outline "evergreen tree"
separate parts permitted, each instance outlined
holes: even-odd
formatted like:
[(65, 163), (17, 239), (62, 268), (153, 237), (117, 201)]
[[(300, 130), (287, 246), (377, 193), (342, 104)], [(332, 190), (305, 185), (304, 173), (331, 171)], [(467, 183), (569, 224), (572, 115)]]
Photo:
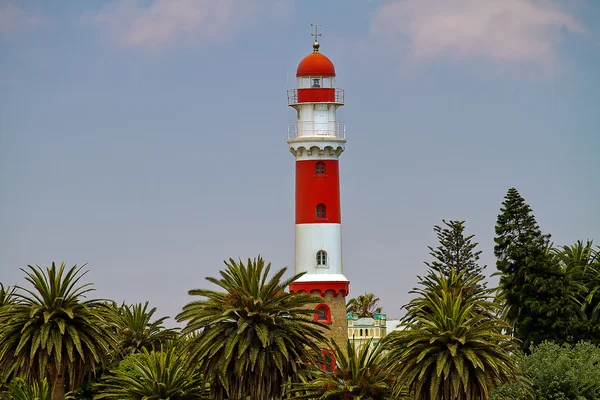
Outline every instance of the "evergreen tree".
[(424, 263), (429, 267), (444, 274), (445, 276), (449, 276), (452, 268), (456, 274), (461, 274), (464, 270), (466, 276), (479, 275), (483, 275), (483, 270), (486, 266), (481, 266), (477, 263), (480, 257), (481, 251), (474, 251), (478, 243), (471, 242), (475, 235), (464, 236), (465, 225), (465, 221), (452, 221), (441, 220), (447, 227), (433, 226), (440, 244), (436, 249), (429, 246), (430, 254), (435, 260), (429, 263)]
[(568, 291), (564, 286), (564, 275), (559, 267), (553, 262), (549, 249), (550, 235), (542, 233), (532, 213), (531, 208), (515, 188), (509, 188), (497, 220), (494, 253), (497, 259), (496, 266), (501, 277), (499, 283), (500, 295), (504, 302), (507, 320), (512, 324), (515, 336), (523, 342), (523, 347), (526, 351), (532, 344), (538, 344), (547, 339), (559, 342), (569, 341), (573, 307)]

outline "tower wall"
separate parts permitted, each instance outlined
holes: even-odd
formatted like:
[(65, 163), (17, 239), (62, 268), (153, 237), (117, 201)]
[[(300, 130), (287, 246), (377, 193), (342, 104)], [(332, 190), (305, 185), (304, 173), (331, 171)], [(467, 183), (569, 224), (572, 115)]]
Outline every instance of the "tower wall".
[(346, 307), (346, 297), (341, 293), (336, 296), (333, 295), (332, 291), (328, 291), (324, 298), (324, 302), (329, 306), (331, 313), (331, 320), (332, 322), (329, 330), (324, 333), (326, 337), (335, 341), (341, 349), (345, 349), (348, 338), (348, 329)]
[[(309, 274), (327, 275), (334, 274), (342, 274), (341, 228), (341, 224), (322, 223), (317, 224), (297, 224), (295, 228), (295, 272), (300, 273), (305, 272)], [(325, 251), (327, 260), (325, 265), (317, 265), (317, 251)]]

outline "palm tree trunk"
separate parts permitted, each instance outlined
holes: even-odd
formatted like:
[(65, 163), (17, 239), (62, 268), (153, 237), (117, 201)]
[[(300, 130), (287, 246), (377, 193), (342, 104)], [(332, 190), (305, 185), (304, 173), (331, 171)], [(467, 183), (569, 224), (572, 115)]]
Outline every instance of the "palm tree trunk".
[(58, 372), (54, 377), (53, 381), (53, 385), (52, 400), (64, 400), (65, 396), (65, 388), (64, 375), (65, 369), (63, 365)]

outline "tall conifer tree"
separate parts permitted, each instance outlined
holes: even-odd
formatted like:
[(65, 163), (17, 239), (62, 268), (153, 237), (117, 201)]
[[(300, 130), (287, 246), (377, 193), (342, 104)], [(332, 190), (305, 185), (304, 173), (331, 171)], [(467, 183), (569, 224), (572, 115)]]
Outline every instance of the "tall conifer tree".
[(573, 308), (567, 291), (563, 285), (564, 281), (562, 272), (552, 260), (549, 251), (549, 243), (550, 235), (542, 233), (532, 213), (532, 209), (515, 188), (510, 188), (502, 205), (495, 229), (496, 234), (494, 252), (497, 259), (496, 266), (501, 276), (499, 286), (507, 311), (506, 316), (513, 326), (515, 336), (523, 342), (523, 347), (526, 351), (532, 344), (538, 344), (546, 339), (561, 342), (569, 341), (569, 322)]
[(482, 275), (485, 267), (478, 264), (481, 251), (474, 251), (478, 243), (471, 242), (475, 235), (464, 236), (465, 225), (465, 221), (450, 220), (452, 221), (441, 220), (447, 227), (433, 226), (435, 231), (440, 245), (435, 248), (428, 246), (431, 255), (435, 261), (424, 263), (431, 268), (442, 273), (446, 276), (450, 276), (450, 272), (453, 268), (457, 275), (464, 271), (466, 276), (478, 275)]

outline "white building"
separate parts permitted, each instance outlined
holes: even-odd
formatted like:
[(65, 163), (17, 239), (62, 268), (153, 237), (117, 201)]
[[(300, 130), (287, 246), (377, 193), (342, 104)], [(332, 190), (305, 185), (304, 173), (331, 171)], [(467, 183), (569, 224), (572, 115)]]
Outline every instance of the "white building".
[(358, 318), (358, 314), (348, 314), (348, 337), (354, 346), (361, 346), (371, 342), (371, 346), (375, 347), (386, 335), (393, 331), (401, 329), (399, 319), (388, 320), (386, 314), (375, 314), (373, 318), (368, 317)]

